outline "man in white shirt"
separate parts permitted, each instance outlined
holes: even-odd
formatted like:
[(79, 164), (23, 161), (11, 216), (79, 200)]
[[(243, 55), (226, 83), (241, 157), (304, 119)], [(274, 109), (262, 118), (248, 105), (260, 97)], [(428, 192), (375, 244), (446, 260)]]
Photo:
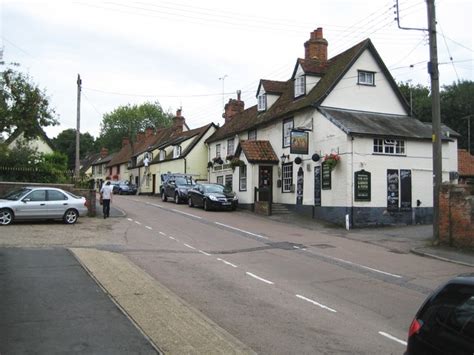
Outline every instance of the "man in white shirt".
[(103, 203), (103, 213), (104, 219), (110, 216), (110, 204), (112, 199), (113, 191), (113, 187), (110, 182), (111, 181), (107, 181), (100, 191)]

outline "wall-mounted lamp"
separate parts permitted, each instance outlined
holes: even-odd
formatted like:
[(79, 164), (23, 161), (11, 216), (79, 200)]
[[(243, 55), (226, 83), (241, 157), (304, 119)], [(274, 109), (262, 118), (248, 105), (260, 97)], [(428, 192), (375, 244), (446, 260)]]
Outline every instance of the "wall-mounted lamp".
[(285, 161), (290, 159), (290, 155), (288, 154), (289, 155), (282, 154), (280, 158), (282, 163), (285, 163)]

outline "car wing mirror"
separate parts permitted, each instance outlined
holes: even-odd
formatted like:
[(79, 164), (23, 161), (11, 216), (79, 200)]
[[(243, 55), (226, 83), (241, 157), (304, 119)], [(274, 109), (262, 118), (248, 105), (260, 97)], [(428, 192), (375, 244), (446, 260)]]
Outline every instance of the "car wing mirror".
[(25, 203), (27, 202), (30, 202), (32, 200), (29, 198), (25, 198), (21, 201)]

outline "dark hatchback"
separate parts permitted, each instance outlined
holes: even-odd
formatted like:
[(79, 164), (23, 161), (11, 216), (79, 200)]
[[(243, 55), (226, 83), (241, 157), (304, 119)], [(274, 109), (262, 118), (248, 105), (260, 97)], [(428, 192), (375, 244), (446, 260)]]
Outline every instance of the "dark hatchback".
[(132, 184), (130, 184), (127, 182), (119, 182), (113, 184), (113, 193), (122, 195), (123, 194), (135, 195), (137, 193), (137, 189), (136, 185)]
[(431, 294), (421, 307), (410, 326), (407, 347), (406, 355), (419, 354), (467, 354), (471, 355), (474, 354), (474, 273), (461, 275), (449, 281)]
[(189, 190), (188, 195), (188, 205), (191, 207), (197, 206), (198, 207), (203, 207), (206, 211), (211, 209), (220, 210), (236, 210), (238, 203), (238, 198), (234, 192), (222, 185), (211, 183), (207, 183), (205, 184), (196, 184), (193, 189)]

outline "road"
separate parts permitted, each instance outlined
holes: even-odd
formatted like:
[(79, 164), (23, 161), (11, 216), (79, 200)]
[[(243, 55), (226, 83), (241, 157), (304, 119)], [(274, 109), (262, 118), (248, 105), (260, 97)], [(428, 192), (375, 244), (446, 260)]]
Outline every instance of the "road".
[(344, 237), (339, 228), (310, 228), (285, 223), (244, 212), (209, 212), (144, 196), (114, 196), (113, 205), (124, 212), (126, 217), (103, 219), (81, 219), (75, 227), (58, 224), (19, 224), (8, 227), (12, 235), (3, 235), (0, 242), (1, 246), (91, 248), (123, 255), (182, 300), (244, 344), (259, 354), (403, 354), (408, 328), (416, 311), (428, 293), (450, 277), (473, 270), (468, 267), (418, 256), (393, 247), (393, 243), (369, 243)]

